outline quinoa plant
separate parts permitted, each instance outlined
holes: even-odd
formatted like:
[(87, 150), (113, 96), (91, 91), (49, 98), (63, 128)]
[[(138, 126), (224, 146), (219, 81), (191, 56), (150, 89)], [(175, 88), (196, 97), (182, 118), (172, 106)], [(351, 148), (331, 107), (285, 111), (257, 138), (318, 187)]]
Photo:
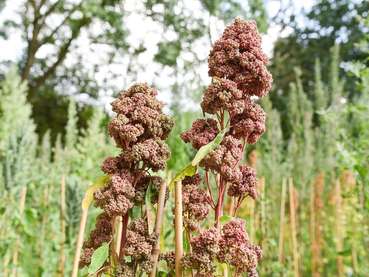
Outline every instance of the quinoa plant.
[[(89, 273), (104, 272), (117, 276), (137, 276), (143, 272), (151, 273), (153, 262), (151, 258), (157, 239), (157, 233), (149, 231), (149, 206), (147, 193), (151, 195), (150, 201), (155, 203), (158, 198), (159, 189), (164, 182), (162, 178), (154, 175), (154, 172), (164, 169), (170, 154), (169, 150), (164, 141), (173, 127), (173, 122), (168, 116), (162, 113), (163, 104), (156, 99), (157, 91), (145, 84), (135, 84), (127, 90), (122, 92), (112, 104), (113, 110), (117, 115), (109, 124), (108, 130), (110, 135), (115, 141), (117, 146), (122, 150), (120, 156), (107, 158), (102, 165), (102, 171), (108, 175), (108, 180), (104, 186), (97, 190), (93, 194), (95, 205), (104, 211), (97, 217), (95, 229), (91, 232), (88, 240), (84, 242), (80, 263), (80, 267), (89, 266), (100, 253), (109, 246), (109, 257), (99, 266), (93, 265), (89, 267)], [(121, 229), (115, 226), (118, 218), (122, 218)], [(118, 246), (115, 241), (120, 241)]]
[[(266, 67), (268, 59), (261, 49), (261, 40), (255, 22), (236, 19), (233, 24), (226, 28), (221, 38), (216, 41), (209, 55), (209, 74), (212, 78), (212, 82), (205, 90), (201, 104), (202, 112), (211, 116), (195, 120), (190, 129), (180, 135), (185, 143), (191, 143), (193, 147), (201, 152), (212, 143), (220, 138), (220, 144), (206, 154), (199, 163), (201, 173), (185, 177), (182, 182), (184, 228), (190, 243), (190, 251), (182, 258), (182, 266), (197, 276), (224, 276), (224, 272), (217, 274), (217, 264), (227, 264), (236, 277), (248, 272), (248, 276), (257, 276), (256, 266), (261, 257), (261, 250), (259, 246), (252, 244), (246, 231), (245, 222), (241, 219), (235, 217), (238, 209), (245, 198), (250, 197), (256, 200), (257, 194), (257, 182), (255, 170), (242, 162), (246, 145), (256, 143), (265, 130), (265, 122), (266, 116), (262, 108), (254, 102), (255, 98), (265, 96), (271, 88), (272, 78)], [(225, 215), (225, 206), (227, 196), (232, 204), (228, 215)], [(162, 257), (169, 262), (173, 261), (173, 254), (167, 253)], [(214, 220), (208, 218), (213, 210)]]
[[(255, 22), (236, 19), (233, 24), (226, 28), (221, 38), (215, 44), (209, 56), (209, 74), (212, 78), (212, 82), (205, 91), (201, 104), (202, 112), (211, 116), (195, 120), (190, 129), (181, 134), (181, 139), (199, 151), (189, 167), (192, 173), (178, 173), (173, 182), (182, 181), (181, 186), (175, 189), (182, 194), (182, 214), (175, 214), (176, 220), (183, 217), (183, 223), (190, 250), (180, 261), (182, 266), (198, 276), (217, 276), (217, 264), (226, 264), (236, 276), (246, 273), (250, 276), (257, 276), (256, 266), (261, 257), (261, 248), (251, 243), (243, 220), (236, 218), (237, 211), (245, 198), (257, 199), (257, 182), (255, 169), (241, 162), (247, 144), (255, 144), (265, 130), (265, 112), (253, 99), (265, 96), (271, 88), (272, 78), (266, 67), (268, 60), (261, 48), (261, 40)], [(162, 104), (155, 99), (156, 91), (145, 84), (133, 85), (111, 104), (117, 115), (109, 124), (109, 132), (122, 152), (118, 157), (107, 158), (101, 168), (109, 177), (107, 183), (93, 194), (96, 206), (104, 210), (96, 219), (96, 226), (85, 243), (79, 266), (91, 265), (102, 248), (109, 246), (110, 259), (103, 259), (104, 263), (97, 268), (89, 266), (89, 272), (108, 272), (116, 276), (140, 276), (136, 274), (146, 273), (155, 276), (156, 260), (152, 258), (157, 244), (159, 232), (150, 231), (150, 205), (147, 200), (149, 194), (154, 204), (158, 197), (158, 193), (164, 182), (162, 178), (150, 174), (165, 168), (169, 153), (168, 148), (164, 142), (173, 126), (172, 120), (161, 112)], [(162, 254), (161, 259), (167, 261), (168, 266), (173, 268), (173, 261), (176, 259), (176, 276), (181, 276), (181, 266), (177, 268), (179, 246), (175, 257), (173, 252)], [(115, 222), (122, 216), (122, 231), (116, 234)], [(228, 197), (230, 205), (229, 215), (225, 215), (225, 204)], [(183, 243), (178, 238), (176, 229), (176, 244)], [(209, 219), (210, 213), (214, 213), (214, 220)], [(114, 240), (120, 241), (118, 246)], [(201, 170), (197, 173), (198, 165)], [(178, 202), (176, 197), (176, 211)]]

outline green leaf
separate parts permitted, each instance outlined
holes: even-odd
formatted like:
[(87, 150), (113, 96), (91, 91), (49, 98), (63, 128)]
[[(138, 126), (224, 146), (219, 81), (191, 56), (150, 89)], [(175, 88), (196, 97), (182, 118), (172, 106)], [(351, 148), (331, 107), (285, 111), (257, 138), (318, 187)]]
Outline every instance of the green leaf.
[(189, 253), (190, 251), (190, 241), (188, 240), (188, 236), (186, 235), (186, 231), (183, 231), (183, 246), (185, 253)]
[(196, 173), (197, 169), (197, 166), (193, 166), (192, 164), (188, 164), (187, 166), (178, 173), (176, 175), (171, 181), (169, 185), (169, 189), (171, 189), (175, 183), (182, 180), (187, 176), (192, 176)]
[(228, 268), (227, 264), (223, 263), (221, 263), (217, 262), (216, 265), (216, 271), (218, 275), (216, 276), (222, 276), (226, 273), (224, 272), (228, 272)]
[(180, 54), (181, 50), (181, 45), (179, 41), (171, 41), (169, 42), (162, 42), (158, 44), (159, 49), (157, 54), (154, 56), (154, 60), (164, 65), (172, 66), (176, 65), (177, 59)]
[(217, 147), (221, 142), (224, 136), (228, 129), (226, 128), (225, 127), (215, 138), (215, 139), (206, 145), (202, 146), (198, 151), (193, 160), (191, 164), (194, 166), (198, 165), (203, 158), (209, 153)]
[(228, 215), (224, 215), (220, 217), (220, 222), (222, 225), (226, 224), (233, 219), (233, 217)]
[(94, 192), (103, 187), (104, 187), (109, 180), (109, 177), (107, 176), (103, 176), (99, 178), (98, 178), (93, 185), (92, 185), (86, 190), (85, 195), (82, 201), (82, 209), (88, 209), (93, 200), (93, 196)]
[(88, 269), (88, 273), (91, 274), (95, 273), (97, 271), (102, 267), (109, 255), (109, 244), (107, 243), (103, 243), (100, 247), (95, 250), (91, 258), (91, 262)]

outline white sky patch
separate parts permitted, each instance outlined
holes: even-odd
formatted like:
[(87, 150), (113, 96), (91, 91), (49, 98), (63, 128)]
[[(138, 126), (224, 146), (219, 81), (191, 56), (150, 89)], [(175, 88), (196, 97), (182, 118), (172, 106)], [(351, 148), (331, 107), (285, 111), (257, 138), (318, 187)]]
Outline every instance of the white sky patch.
[[(145, 9), (141, 1), (131, 0), (126, 0), (123, 5), (128, 14), (124, 17), (124, 25), (130, 32), (126, 42), (137, 48), (141, 43), (147, 50), (139, 55), (135, 60), (130, 61), (131, 57), (126, 53), (113, 63), (108, 63), (106, 45), (91, 45), (86, 32), (81, 34), (80, 38), (75, 43), (79, 52), (72, 52), (67, 55), (65, 65), (73, 65), (78, 54), (83, 57), (83, 66), (90, 72), (100, 85), (109, 77), (109, 83), (116, 87), (125, 88), (137, 81), (146, 82), (156, 85), (160, 93), (159, 98), (167, 103), (171, 101), (172, 94), (170, 88), (174, 83), (173, 68), (163, 67), (154, 61), (154, 56), (157, 52), (158, 48), (157, 44), (162, 40), (163, 27), (152, 19), (136, 12)], [(213, 17), (209, 18), (199, 1), (187, 0), (179, 3), (183, 3), (184, 9), (179, 6), (175, 12), (179, 13), (183, 11), (196, 18), (207, 16), (213, 40), (220, 36), (224, 28), (224, 22)], [(0, 61), (17, 61), (26, 46), (21, 37), (21, 32), (13, 32), (7, 40), (0, 39)], [(202, 84), (207, 84), (211, 81), (207, 74), (207, 64), (204, 62), (193, 70), (192, 75), (185, 72), (179, 72), (177, 79), (183, 86), (182, 90), (196, 89), (193, 81), (194, 77), (198, 77)], [(269, 57), (272, 57), (273, 47), (278, 38), (288, 36), (291, 31), (287, 29), (281, 32), (281, 26), (271, 23), (267, 32), (262, 37), (262, 47)], [(113, 96), (114, 91), (101, 91), (98, 103), (91, 100), (86, 91), (78, 91), (78, 100), (92, 104), (99, 104), (108, 108)], [(0, 23), (11, 18), (20, 18), (16, 12), (20, 7), (21, 1), (6, 1), (6, 5), (0, 14)], [(191, 46), (200, 60), (205, 60), (210, 50), (210, 41), (205, 37), (195, 41)], [(281, 6), (291, 4), (290, 0), (268, 0), (265, 4), (269, 17), (276, 15)], [(314, 0), (292, 1), (295, 11), (300, 12), (304, 9), (309, 9), (313, 4)], [(193, 53), (183, 51), (178, 60), (178, 67), (183, 68), (184, 62), (194, 60)], [(36, 57), (40, 58), (47, 57), (54, 49), (48, 45), (41, 48)], [(178, 35), (173, 31), (165, 29), (164, 39), (171, 41), (178, 39)], [(132, 67), (136, 70), (137, 74), (127, 75), (127, 66), (129, 62), (133, 63)], [(155, 11), (162, 12), (165, 7), (160, 4), (154, 6)], [(186, 101), (183, 105), (189, 108), (193, 107), (193, 103)], [(110, 78), (109, 72), (116, 74), (116, 78)], [(93, 69), (97, 65), (100, 69), (94, 74)], [(93, 26), (98, 33), (99, 26)]]

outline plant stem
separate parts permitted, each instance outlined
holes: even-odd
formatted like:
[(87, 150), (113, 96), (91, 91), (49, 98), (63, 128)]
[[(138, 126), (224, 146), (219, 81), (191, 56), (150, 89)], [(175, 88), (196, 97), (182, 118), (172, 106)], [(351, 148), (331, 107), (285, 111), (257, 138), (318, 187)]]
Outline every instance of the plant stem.
[(337, 256), (337, 276), (339, 277), (343, 277), (344, 275), (344, 271), (343, 256), (340, 254), (343, 250), (343, 232), (342, 205), (342, 201), (341, 188), (340, 181), (336, 179), (335, 186), (335, 240)]
[(220, 176), (219, 181), (219, 190), (218, 199), (215, 212), (215, 227), (220, 228), (220, 217), (222, 216), (223, 212), (223, 208), (224, 194), (226, 187), (226, 182), (225, 184), (223, 180)]
[(311, 211), (310, 215), (311, 219), (310, 229), (311, 237), (311, 246), (312, 258), (311, 265), (312, 277), (320, 277), (322, 270), (322, 260), (321, 249), (323, 242), (322, 231), (321, 229), (322, 211), (324, 205), (323, 201), (324, 181), (324, 173), (320, 172), (316, 177), (314, 183), (311, 187)]
[(64, 249), (66, 237), (65, 230), (65, 225), (66, 227), (65, 220), (66, 207), (65, 200), (65, 176), (63, 175), (61, 179), (60, 188), (61, 188), (60, 193), (60, 223), (61, 233), (60, 250), (59, 271), (61, 276), (64, 276), (65, 260), (65, 249)]
[(175, 276), (178, 277), (182, 277), (182, 267), (181, 262), (183, 255), (183, 220), (182, 216), (183, 212), (182, 201), (182, 183), (183, 182), (179, 181), (175, 184)]
[(205, 175), (205, 181), (207, 186), (208, 192), (209, 190), (210, 200), (210, 204), (214, 210), (215, 208), (215, 204), (214, 199), (210, 185), (209, 180), (208, 170), (207, 172), (206, 170)]
[(299, 276), (299, 261), (298, 248), (297, 241), (296, 220), (296, 215), (295, 198), (294, 187), (293, 182), (291, 177), (289, 180), (289, 192), (290, 212), (290, 220), (291, 228), (292, 240), (293, 256), (294, 276), (297, 277)]
[(235, 216), (235, 197), (230, 197), (230, 200), (229, 213), (230, 216)]
[(78, 237), (76, 245), (76, 250), (74, 258), (72, 274), (72, 277), (77, 277), (78, 275), (78, 269), (81, 252), (83, 244), (84, 233), (87, 220), (88, 210), (89, 209), (82, 209), (82, 213), (81, 217), (79, 230)]
[[(47, 237), (48, 217), (49, 214), (47, 213), (43, 213), (42, 218), (41, 224), (40, 237), (41, 237), (39, 246), (40, 248), (40, 264), (43, 265), (44, 265), (44, 258), (45, 260), (44, 253), (46, 252), (45, 249), (45, 242), (47, 241)], [(46, 187), (44, 190), (43, 197), (43, 201), (42, 206), (46, 211), (49, 201), (49, 187), (47, 184)]]
[(286, 181), (284, 178), (282, 181), (282, 182), (281, 202), (280, 203), (280, 218), (279, 239), (279, 243), (278, 248), (279, 246), (278, 255), (278, 260), (281, 265), (283, 261), (283, 255), (284, 235), (284, 227), (285, 215), (285, 211), (286, 191)]
[(166, 182), (162, 182), (159, 192), (158, 199), (157, 213), (156, 218), (155, 229), (154, 231), (157, 236), (155, 247), (154, 247), (151, 259), (153, 266), (150, 276), (151, 277), (155, 277), (156, 275), (156, 271), (160, 249), (160, 239), (161, 228), (163, 220), (163, 216), (165, 203), (166, 189)]
[[(13, 261), (12, 259), (13, 265), (12, 276), (16, 277), (17, 275), (18, 253), (19, 255), (20, 240), (18, 236), (16, 243), (15, 244), (15, 248), (13, 256)], [(27, 191), (27, 187), (25, 186), (23, 187), (22, 188), (20, 193), (19, 208), (19, 213), (21, 217), (23, 213), (25, 208), (25, 204)]]
[(120, 253), (118, 259), (119, 260), (123, 258), (124, 254), (124, 249), (126, 241), (127, 230), (129, 217), (128, 211), (123, 217), (122, 228), (121, 238), (120, 249)]
[(123, 228), (122, 216), (118, 216), (116, 219), (117, 227), (116, 242), (115, 251), (116, 249), (116, 253), (119, 257), (121, 243), (121, 239)]

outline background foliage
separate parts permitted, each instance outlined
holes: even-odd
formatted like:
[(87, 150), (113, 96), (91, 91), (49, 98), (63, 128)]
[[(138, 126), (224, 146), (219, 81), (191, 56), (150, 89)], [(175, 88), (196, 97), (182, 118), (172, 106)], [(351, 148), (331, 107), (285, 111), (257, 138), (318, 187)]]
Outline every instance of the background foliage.
[[(166, 174), (169, 178), (195, 155), (180, 139), (179, 135), (196, 116), (202, 87), (206, 82), (197, 71), (208, 58), (199, 52), (199, 45), (208, 51), (216, 30), (208, 27), (230, 21), (236, 15), (257, 19), (260, 30), (266, 32), (270, 24), (277, 24), (291, 31), (276, 41), (270, 66), (275, 80), (272, 95), (260, 101), (268, 114), (267, 131), (260, 142), (248, 150), (247, 161), (258, 169), (261, 197), (254, 203), (250, 201), (242, 209), (251, 238), (263, 246), (264, 258), (259, 268), (262, 276), (352, 276), (368, 276), (369, 191), (368, 187), (369, 149), (369, 42), (368, 1), (335, 1), (317, 0), (309, 11), (297, 14), (286, 3), (275, 17), (268, 18), (264, 1), (193, 1), (191, 7), (183, 1), (159, 0), (140, 1), (138, 8), (132, 8), (119, 1), (24, 1), (17, 11), (23, 18), (1, 21), (0, 35), (6, 40), (15, 32), (20, 33), (24, 48), (17, 61), (2, 61), (0, 69), (0, 238), (1, 276), (69, 276), (71, 268), (81, 211), (80, 203), (86, 187), (102, 174), (99, 169), (102, 160), (117, 151), (105, 132), (109, 114), (98, 107), (101, 100), (101, 91), (118, 91), (139, 77), (146, 66), (146, 57), (152, 57), (156, 72), (151, 82), (170, 90), (168, 110), (177, 122), (168, 142), (173, 152)], [(141, 41), (131, 42), (127, 18), (133, 15), (145, 19), (163, 30), (152, 44)], [(104, 57), (98, 61), (86, 61), (86, 47), (81, 41), (93, 45), (95, 54), (104, 48)], [(162, 249), (173, 245), (173, 231), (170, 224), (164, 224)], [(110, 64), (116, 64), (124, 78), (104, 69)], [(91, 210), (87, 230), (93, 225), (97, 210)], [(172, 222), (170, 201), (167, 208), (166, 222)], [(157, 82), (165, 72), (168, 84)], [(2, 1), (1, 9), (12, 1)], [(193, 7), (200, 7), (200, 13), (193, 12)], [(300, 25), (301, 17), (308, 23)], [(103, 73), (104, 78), (95, 78)]]

